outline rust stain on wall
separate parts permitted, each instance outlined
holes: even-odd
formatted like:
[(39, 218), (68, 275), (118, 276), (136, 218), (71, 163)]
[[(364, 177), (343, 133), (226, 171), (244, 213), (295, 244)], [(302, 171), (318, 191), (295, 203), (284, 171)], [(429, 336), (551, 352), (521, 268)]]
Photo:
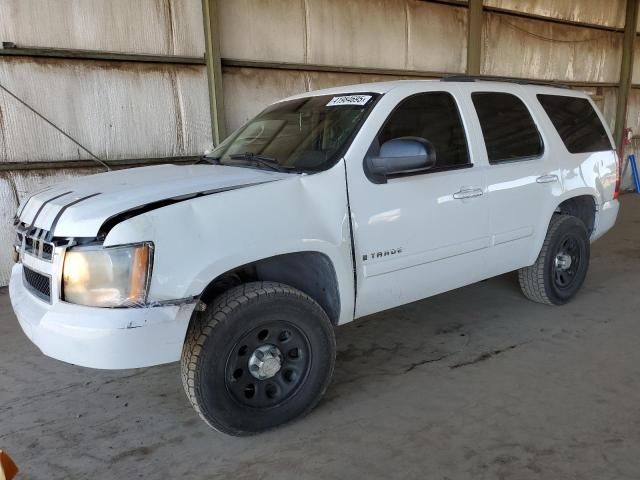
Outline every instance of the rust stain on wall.
[(174, 18), (173, 15), (172, 0), (165, 0), (165, 7), (167, 19), (167, 37), (169, 48), (171, 53), (174, 54), (176, 49), (175, 40)]
[(0, 105), (0, 159), (6, 155), (6, 137), (5, 122), (3, 110), (3, 105)]
[(185, 120), (183, 112), (182, 93), (180, 90), (179, 79), (177, 76), (175, 71), (169, 73), (169, 77), (171, 84), (174, 111), (176, 126), (176, 147), (174, 150), (177, 152), (183, 152), (185, 148)]

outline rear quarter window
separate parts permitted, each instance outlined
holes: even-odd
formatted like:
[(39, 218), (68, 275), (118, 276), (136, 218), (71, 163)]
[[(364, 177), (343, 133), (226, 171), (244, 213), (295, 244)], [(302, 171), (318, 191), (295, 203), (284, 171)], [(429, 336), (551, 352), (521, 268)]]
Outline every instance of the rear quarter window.
[(567, 149), (571, 153), (583, 153), (613, 150), (605, 128), (593, 107), (587, 99), (558, 95), (538, 94), (537, 98), (553, 124)]

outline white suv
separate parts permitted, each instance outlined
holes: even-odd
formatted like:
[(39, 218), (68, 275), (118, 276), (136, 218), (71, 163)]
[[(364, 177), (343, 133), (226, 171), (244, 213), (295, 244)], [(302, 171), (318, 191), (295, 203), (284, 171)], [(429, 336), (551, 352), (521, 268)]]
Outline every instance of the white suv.
[(333, 326), (517, 269), (524, 296), (542, 303), (562, 305), (576, 294), (588, 271), (590, 244), (614, 225), (618, 210), (619, 166), (608, 128), (591, 100), (584, 93), (546, 86), (463, 78), (438, 81), (402, 81), (342, 87), (303, 94), (272, 104), (194, 166), (163, 165), (95, 175), (39, 192), (23, 203), (16, 217), (16, 258), (9, 287), (13, 308), (26, 335), (48, 356), (78, 365), (107, 369), (143, 367), (182, 359), (183, 384), (191, 403), (209, 425), (228, 434), (249, 434), (271, 428), (306, 413), (318, 402), (330, 382), (336, 357)]

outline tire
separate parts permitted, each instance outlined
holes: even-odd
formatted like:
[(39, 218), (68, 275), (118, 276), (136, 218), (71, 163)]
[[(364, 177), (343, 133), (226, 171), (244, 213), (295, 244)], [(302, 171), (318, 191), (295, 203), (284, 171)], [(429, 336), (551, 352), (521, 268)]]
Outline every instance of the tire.
[(535, 263), (518, 271), (520, 287), (525, 296), (535, 302), (551, 305), (563, 305), (573, 298), (582, 285), (588, 270), (590, 254), (590, 246), (589, 235), (586, 227), (580, 219), (567, 215), (553, 215), (541, 251)]
[(331, 380), (335, 363), (335, 338), (332, 324), (324, 311), (312, 298), (300, 291), (287, 285), (271, 282), (255, 282), (234, 287), (217, 298), (205, 311), (194, 315), (188, 331), (182, 354), (182, 378), (185, 391), (192, 405), (204, 421), (218, 431), (237, 436), (255, 434), (275, 427), (305, 415), (319, 402)]

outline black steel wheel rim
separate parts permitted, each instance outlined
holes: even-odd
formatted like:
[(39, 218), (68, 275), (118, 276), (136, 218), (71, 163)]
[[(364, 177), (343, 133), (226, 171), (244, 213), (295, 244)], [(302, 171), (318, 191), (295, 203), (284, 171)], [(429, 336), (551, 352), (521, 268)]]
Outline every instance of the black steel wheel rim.
[[(241, 405), (257, 409), (268, 409), (278, 406), (295, 395), (306, 380), (311, 362), (311, 350), (310, 343), (305, 333), (292, 323), (282, 320), (265, 323), (242, 334), (228, 353), (225, 366), (225, 386), (232, 398)], [(267, 347), (275, 347), (280, 354), (280, 367), (276, 374), (263, 379), (256, 378), (255, 364), (250, 364), (250, 360), (255, 358), (256, 352)]]
[(558, 289), (563, 290), (571, 288), (576, 279), (582, 260), (582, 254), (579, 239), (571, 234), (563, 238), (554, 259), (553, 272), (554, 283)]

